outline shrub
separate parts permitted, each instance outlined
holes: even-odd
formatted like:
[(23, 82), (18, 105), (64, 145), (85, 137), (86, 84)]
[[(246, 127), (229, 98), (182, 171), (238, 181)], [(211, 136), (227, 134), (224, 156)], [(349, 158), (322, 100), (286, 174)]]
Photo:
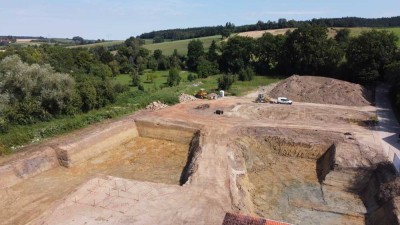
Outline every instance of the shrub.
[(169, 74), (167, 80), (167, 85), (170, 86), (170, 87), (179, 85), (181, 78), (179, 75), (179, 70), (178, 70), (174, 68), (169, 70)]
[(197, 69), (198, 77), (201, 78), (206, 78), (211, 75), (217, 74), (219, 73), (218, 64), (213, 62), (211, 62), (207, 60), (201, 60), (199, 64), (197, 65)]
[(132, 86), (136, 87), (140, 85), (140, 76), (137, 70), (134, 69), (131, 74), (132, 78)]
[(222, 76), (218, 78), (218, 88), (221, 90), (229, 90), (232, 85), (233, 84), (235, 80), (235, 76), (231, 74), (223, 74)]
[(138, 90), (143, 91), (145, 91), (144, 86), (141, 84), (138, 85)]
[(191, 82), (195, 80), (196, 80), (197, 77), (195, 77), (197, 76), (191, 73), (189, 73), (187, 77), (187, 79), (190, 83)]
[(114, 86), (114, 92), (120, 94), (118, 93), (123, 93), (129, 91), (129, 87), (128, 85), (124, 85), (119, 83), (116, 83)]
[[(39, 65), (35, 64), (29, 65), (21, 61), (19, 57), (14, 55), (3, 59), (0, 63), (0, 101), (1, 103), (0, 110), (7, 111), (3, 113), (10, 122), (15, 122), (23, 124), (33, 123), (37, 120), (47, 120), (54, 115), (63, 114), (70, 110), (70, 102), (72, 102), (75, 94), (75, 81), (70, 75), (55, 72), (49, 65)], [(4, 102), (8, 99), (13, 101)]]
[(400, 80), (400, 61), (399, 61), (392, 63), (386, 66), (385, 69), (385, 77), (387, 81), (394, 82), (399, 82)]
[[(0, 133), (3, 133), (7, 131), (8, 129), (8, 123), (6, 119), (0, 117)], [(1, 156), (1, 152), (0, 154)]]
[(238, 74), (238, 79), (241, 81), (248, 81), (252, 80), (255, 75), (255, 74), (252, 68), (248, 67), (245, 69), (241, 69)]

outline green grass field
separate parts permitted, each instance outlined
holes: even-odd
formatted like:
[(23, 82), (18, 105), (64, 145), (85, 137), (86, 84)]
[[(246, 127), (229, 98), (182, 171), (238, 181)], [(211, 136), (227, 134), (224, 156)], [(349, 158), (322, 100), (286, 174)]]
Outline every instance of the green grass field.
[[(162, 43), (152, 44), (147, 44), (143, 46), (145, 48), (152, 51), (158, 49), (162, 50), (163, 54), (166, 55), (172, 55), (175, 48), (176, 49), (177, 49), (180, 54), (186, 55), (187, 53), (187, 49), (188, 43), (193, 39), (186, 39), (188, 40), (171, 41), (167, 41)], [(207, 50), (211, 44), (211, 43), (214, 39), (217, 42), (221, 40), (221, 36), (219, 35), (215, 35), (217, 36), (213, 36), (198, 38), (198, 39), (202, 41), (205, 49)]]
[[(180, 72), (181, 80), (181, 84), (178, 86), (180, 91), (188, 94), (192, 94), (199, 90), (200, 88), (204, 88), (209, 93), (213, 92), (217, 92), (217, 80), (220, 75), (214, 75), (207, 78), (200, 79), (190, 82), (187, 79), (189, 72), (185, 71)], [(239, 96), (244, 95), (253, 90), (259, 86), (262, 86), (277, 82), (283, 78), (275, 77), (255, 76), (252, 81), (237, 81), (233, 84), (231, 88), (227, 93), (232, 95)], [(168, 71), (158, 71), (154, 72), (148, 72), (141, 76), (141, 81), (146, 91), (150, 92), (154, 92), (161, 89), (161, 87), (165, 85), (168, 75)], [(131, 85), (131, 76), (128, 74), (121, 74), (116, 77), (116, 82), (125, 85)], [(153, 82), (147, 80), (149, 74), (155, 75)], [(137, 87), (132, 87), (129, 88), (133, 91), (137, 90)], [(196, 86), (193, 84), (198, 84)]]
[(93, 48), (98, 46), (102, 46), (107, 47), (118, 45), (123, 43), (125, 41), (119, 40), (115, 40), (117, 41), (109, 41), (97, 43), (92, 44), (82, 45), (70, 46), (66, 48)]
[(360, 27), (356, 27), (354, 28), (347, 28), (351, 31), (350, 34), (351, 37), (355, 37), (359, 36), (362, 32), (369, 31), (373, 29), (380, 30), (386, 30), (394, 33), (399, 39), (397, 43), (398, 47), (400, 47), (400, 27), (381, 28), (370, 28)]

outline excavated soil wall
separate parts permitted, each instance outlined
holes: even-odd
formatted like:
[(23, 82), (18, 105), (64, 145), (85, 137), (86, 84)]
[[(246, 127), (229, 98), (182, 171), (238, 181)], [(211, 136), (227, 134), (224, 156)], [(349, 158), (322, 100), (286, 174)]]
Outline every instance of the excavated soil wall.
[(136, 125), (138, 130), (139, 136), (143, 137), (159, 139), (166, 140), (183, 143), (190, 144), (192, 140), (194, 135), (198, 130), (198, 129), (189, 126), (172, 124), (164, 123), (161, 124), (156, 122), (143, 120), (136, 120)]
[(137, 130), (133, 120), (123, 120), (102, 125), (99, 129), (93, 130), (90, 129), (68, 139), (61, 137), (59, 141), (46, 142), (37, 146), (29, 147), (20, 152), (13, 155), (7, 160), (2, 160), (0, 167), (0, 174), (1, 180), (0, 185), (0, 189), (12, 186), (26, 179), (37, 175), (48, 170), (56, 168), (60, 166), (69, 167), (79, 164), (110, 150), (138, 136)]
[(137, 131), (135, 123), (132, 121), (128, 124), (118, 121), (118, 122), (111, 124), (111, 126), (101, 130), (86, 135), (86, 137), (82, 138), (78, 141), (72, 143), (68, 143), (63, 145), (59, 145), (54, 147), (57, 153), (58, 158), (62, 166), (69, 167), (73, 166), (74, 164), (78, 164), (112, 149), (138, 136), (138, 131)]
[(180, 184), (182, 185), (186, 183), (194, 172), (197, 170), (197, 160), (200, 155), (202, 150), (200, 140), (201, 135), (199, 130), (194, 135), (190, 143), (187, 161), (180, 178)]
[[(336, 148), (334, 143), (340, 139), (333, 134), (332, 140), (327, 139), (319, 140), (312, 138), (313, 132), (279, 129), (272, 128), (268, 130), (256, 128), (245, 131), (246, 135), (238, 139), (236, 143), (238, 147), (234, 153), (235, 159), (231, 161), (231, 165), (234, 170), (231, 174), (238, 174), (238, 171), (247, 171), (235, 177), (237, 184), (233, 189), (241, 197), (233, 200), (238, 211), (248, 211), (262, 217), (298, 224), (365, 224), (365, 216), (366, 210), (363, 202), (358, 195), (346, 190), (322, 184), (326, 177), (335, 167), (335, 160)], [(318, 136), (324, 138), (324, 134)]]
[(137, 128), (133, 121), (129, 124), (110, 124), (108, 129), (102, 129), (96, 132), (91, 132), (86, 135), (82, 134), (79, 138), (57, 145), (41, 147), (31, 151), (20, 152), (22, 157), (7, 163), (3, 161), (0, 170), (1, 183), (0, 194), (0, 209), (0, 220), (3, 224), (22, 225), (41, 215), (81, 184), (89, 179), (100, 174), (147, 182), (160, 183), (171, 185), (184, 185), (197, 170), (197, 160), (201, 153), (202, 138), (199, 131), (186, 126), (154, 124), (146, 123), (143, 127), (141, 122)]

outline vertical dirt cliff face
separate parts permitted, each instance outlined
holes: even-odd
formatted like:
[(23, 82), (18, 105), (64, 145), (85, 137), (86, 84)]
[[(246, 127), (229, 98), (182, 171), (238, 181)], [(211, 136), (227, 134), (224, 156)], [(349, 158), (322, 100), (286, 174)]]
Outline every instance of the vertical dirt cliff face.
[(200, 131), (197, 131), (194, 135), (190, 143), (189, 148), (187, 160), (186, 164), (182, 172), (180, 179), (180, 185), (184, 185), (190, 178), (193, 173), (197, 170), (197, 160), (202, 151), (200, 144), (201, 140), (201, 136)]
[(327, 175), (328, 174), (334, 169), (335, 163), (335, 159), (336, 147), (333, 143), (324, 154), (317, 160), (317, 164), (316, 169), (318, 179), (321, 184), (325, 179)]
[(371, 178), (365, 188), (361, 191), (361, 196), (367, 208), (368, 212), (366, 219), (366, 223), (369, 225), (398, 225), (400, 222), (400, 197), (398, 197), (397, 185), (391, 185), (398, 180), (398, 175), (392, 163), (382, 163), (377, 165), (376, 169), (372, 171)]

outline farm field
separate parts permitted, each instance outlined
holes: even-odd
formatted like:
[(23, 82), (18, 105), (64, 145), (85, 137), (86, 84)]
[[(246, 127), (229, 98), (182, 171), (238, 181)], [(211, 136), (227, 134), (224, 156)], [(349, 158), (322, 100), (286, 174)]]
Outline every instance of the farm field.
[[(143, 46), (145, 48), (152, 51), (158, 49), (162, 50), (163, 54), (166, 55), (172, 55), (174, 51), (174, 49), (177, 49), (180, 54), (186, 55), (187, 53), (187, 49), (188, 43), (193, 39), (186, 39), (188, 40), (183, 40), (166, 42), (154, 44), (147, 44)], [(222, 40), (220, 35), (215, 35), (217, 36), (213, 36), (198, 38), (198, 39), (202, 41), (205, 49), (207, 50), (211, 44), (214, 39), (214, 41), (218, 41)]]
[(84, 45), (78, 45), (66, 47), (69, 48), (92, 48), (100, 46), (109, 47), (121, 44), (125, 41), (119, 40), (115, 40), (113, 41), (109, 41), (97, 43)]
[[(351, 37), (356, 37), (360, 35), (363, 31), (369, 31), (373, 29), (382, 30), (386, 30), (392, 32), (393, 32), (399, 37), (398, 46), (400, 46), (400, 27), (383, 28), (379, 28), (359, 27), (355, 27), (353, 28), (346, 28), (351, 31), (350, 34)], [(284, 34), (289, 30), (293, 31), (294, 29), (285, 28), (283, 29), (265, 30), (244, 32), (236, 34), (236, 35), (241, 36), (245, 36), (255, 38), (260, 38), (263, 34), (267, 32), (272, 34), (275, 35)], [(334, 27), (332, 28), (328, 28), (328, 36), (330, 37), (334, 37), (337, 31), (344, 28), (338, 28)]]

